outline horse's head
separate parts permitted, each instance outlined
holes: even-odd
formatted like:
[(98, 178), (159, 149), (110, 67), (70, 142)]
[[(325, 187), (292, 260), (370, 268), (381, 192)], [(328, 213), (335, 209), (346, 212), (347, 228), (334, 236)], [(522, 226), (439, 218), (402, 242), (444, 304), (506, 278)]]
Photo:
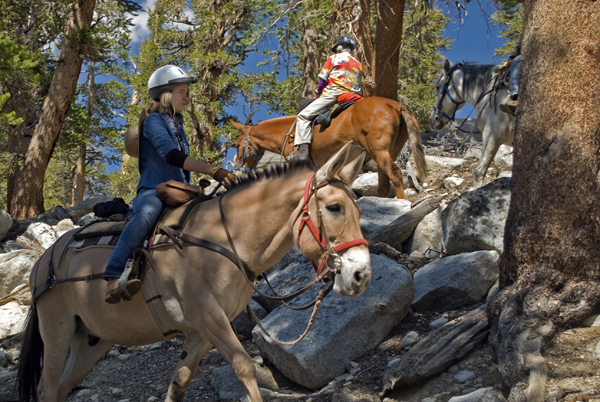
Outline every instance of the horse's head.
[(249, 168), (253, 168), (257, 161), (257, 156), (254, 155), (251, 149), (251, 145), (249, 142), (249, 138), (246, 138), (246, 132), (250, 127), (243, 125), (232, 120), (230, 122), (234, 128), (238, 130), (241, 134), (234, 144), (234, 146), (237, 150), (235, 158), (235, 162), (233, 165), (234, 169), (238, 169), (246, 167)]
[(463, 75), (460, 69), (463, 63), (459, 63), (451, 67), (449, 60), (446, 59), (444, 65), (436, 82), (436, 102), (429, 119), (430, 126), (435, 130), (441, 129), (449, 122), (453, 121), (455, 117), (456, 111), (463, 107), (465, 103), (462, 93), (462, 89)]
[(333, 290), (340, 295), (356, 297), (361, 294), (371, 279), (370, 256), (367, 244), (363, 237), (359, 223), (360, 212), (348, 187), (359, 173), (365, 159), (365, 150), (349, 142), (307, 181), (303, 202), (298, 206), (301, 210), (293, 225), (297, 238), (297, 244), (301, 251), (318, 266), (318, 274), (328, 266), (335, 275)]

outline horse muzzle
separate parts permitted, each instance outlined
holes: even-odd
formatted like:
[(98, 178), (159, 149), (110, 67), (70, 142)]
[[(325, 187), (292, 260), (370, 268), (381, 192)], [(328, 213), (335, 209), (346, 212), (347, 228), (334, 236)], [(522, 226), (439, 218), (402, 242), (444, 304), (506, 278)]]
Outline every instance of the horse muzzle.
[(371, 276), (370, 255), (367, 247), (352, 247), (340, 255), (341, 264), (336, 274), (333, 289), (338, 295), (354, 297), (359, 296), (364, 290), (371, 280)]

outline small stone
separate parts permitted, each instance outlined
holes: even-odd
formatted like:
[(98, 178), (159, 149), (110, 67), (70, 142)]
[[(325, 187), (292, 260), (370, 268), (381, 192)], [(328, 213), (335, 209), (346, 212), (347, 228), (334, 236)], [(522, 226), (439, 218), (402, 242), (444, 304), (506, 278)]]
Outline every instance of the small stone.
[(463, 371), (458, 372), (454, 377), (457, 381), (458, 382), (462, 384), (476, 377), (476, 374), (471, 371), (465, 370), (461, 370)]
[(150, 350), (154, 350), (159, 348), (161, 347), (163, 343), (162, 341), (159, 341), (155, 343), (150, 345), (149, 348)]
[(436, 398), (434, 397), (426, 397), (421, 400), (421, 402), (436, 402)]
[(114, 397), (118, 397), (122, 395), (122, 389), (118, 388), (112, 388), (111, 393), (112, 396)]
[(401, 343), (401, 347), (404, 348), (409, 347), (417, 343), (418, 339), (418, 333), (414, 331), (411, 331), (405, 335), (402, 339)]
[(128, 399), (122, 399), (117, 402), (131, 402), (130, 398), (126, 398)]
[(399, 358), (395, 358), (397, 359), (394, 359), (389, 362), (388, 361), (387, 367), (390, 368), (397, 364), (401, 359)]
[(107, 357), (117, 357), (121, 354), (118, 350), (114, 349), (107, 353)]
[(91, 393), (92, 391), (89, 389), (82, 389), (77, 393), (77, 397), (82, 397), (87, 395)]
[(122, 361), (125, 361), (131, 357), (131, 354), (125, 354), (127, 353), (123, 354), (122, 354), (118, 356), (118, 359)]
[(154, 402), (159, 401), (159, 398), (154, 396), (152, 396), (148, 398), (147, 401), (148, 402)]
[(446, 324), (448, 322), (448, 318), (444, 317), (441, 317), (433, 321), (429, 324), (429, 328), (432, 330), (442, 326)]
[[(93, 402), (98, 402), (99, 400), (99, 394), (95, 394), (91, 396), (90, 399)], [(127, 401), (129, 401), (128, 399)]]
[(453, 365), (448, 369), (448, 373), (449, 372), (454, 374), (459, 372), (459, 367), (457, 365)]
[(547, 399), (548, 402), (557, 402), (561, 399), (562, 399), (565, 394), (565, 391), (561, 389), (557, 389), (550, 392)]
[(347, 362), (345, 366), (346, 370), (349, 374), (354, 375), (360, 371), (360, 368), (358, 363), (354, 362)]

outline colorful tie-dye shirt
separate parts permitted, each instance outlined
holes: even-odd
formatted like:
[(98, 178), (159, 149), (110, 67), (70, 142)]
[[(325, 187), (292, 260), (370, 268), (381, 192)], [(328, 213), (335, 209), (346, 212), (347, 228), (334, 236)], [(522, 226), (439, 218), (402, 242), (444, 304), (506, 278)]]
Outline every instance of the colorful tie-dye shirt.
[(341, 93), (348, 92), (358, 93), (361, 89), (362, 79), (362, 65), (347, 52), (342, 52), (330, 56), (325, 63), (318, 77), (329, 82), (322, 94), (331, 95), (340, 95)]

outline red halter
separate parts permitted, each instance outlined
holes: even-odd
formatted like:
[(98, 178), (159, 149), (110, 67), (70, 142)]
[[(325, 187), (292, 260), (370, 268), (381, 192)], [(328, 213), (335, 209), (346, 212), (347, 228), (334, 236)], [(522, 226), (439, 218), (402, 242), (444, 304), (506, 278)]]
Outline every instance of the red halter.
[[(318, 267), (313, 264), (318, 276), (320, 276), (330, 257), (335, 257), (336, 263), (340, 264), (338, 252), (355, 246), (362, 245), (368, 246), (368, 242), (363, 238), (354, 240), (332, 247), (324, 234), (324, 228), (322, 225), (322, 234), (312, 220), (308, 208), (308, 203), (311, 197), (318, 189), (332, 183), (329, 181), (325, 182), (318, 186), (312, 186), (316, 173), (313, 173), (308, 179), (305, 186), (304, 199), (304, 204), (301, 212), (302, 216), (298, 231), (297, 244), (299, 244), (302, 231), (305, 226), (309, 228), (314, 237), (325, 251)], [(321, 224), (321, 211), (317, 202), (317, 215)], [(333, 273), (338, 273), (339, 266), (335, 266)], [(329, 270), (332, 267), (327, 266)]]

